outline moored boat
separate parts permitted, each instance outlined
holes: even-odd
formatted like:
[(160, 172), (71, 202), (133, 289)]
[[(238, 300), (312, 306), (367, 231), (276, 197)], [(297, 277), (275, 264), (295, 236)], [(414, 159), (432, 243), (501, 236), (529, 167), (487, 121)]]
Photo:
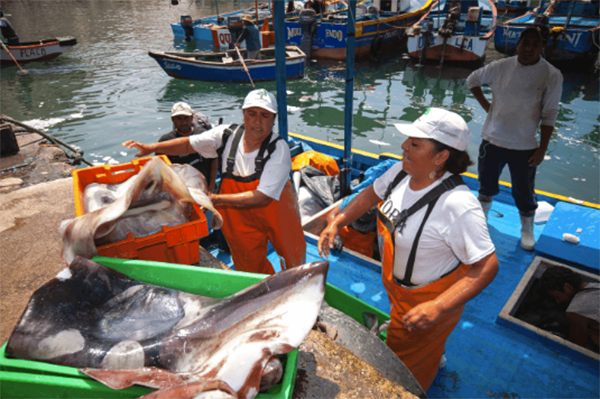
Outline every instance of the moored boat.
[[(370, 55), (379, 56), (384, 52), (399, 48), (406, 38), (405, 33), (406, 28), (418, 21), (421, 17), (432, 4), (432, 0), (405, 0), (397, 2), (393, 1), (374, 0), (369, 2), (362, 2), (356, 6), (355, 25), (355, 58), (359, 59)], [(298, 18), (285, 20), (286, 36), (286, 43), (297, 45), (306, 53), (308, 58), (338, 60), (346, 60), (348, 34), (347, 29), (348, 12), (340, 12), (319, 16), (312, 10), (302, 10)]]
[(485, 55), (496, 26), (497, 12), (493, 3), (488, 0), (465, 0), (451, 1), (441, 0), (432, 6), (428, 13), (416, 24), (408, 34), (408, 51), (410, 56), (421, 61), (428, 60), (442, 63), (447, 61), (466, 62), (481, 62), (485, 59)]
[(517, 14), (522, 14), (532, 9), (531, 0), (495, 0), (493, 2), (497, 9), (498, 13)]
[[(276, 80), (275, 51), (272, 47), (268, 49), (261, 49), (261, 60), (244, 60), (244, 65), (239, 59), (235, 50), (219, 53), (190, 53), (168, 52), (149, 52), (150, 56), (156, 60), (161, 67), (169, 76), (181, 79), (188, 79), (208, 81), (231, 82), (249, 82), (251, 77), (252, 81)], [(286, 49), (286, 79), (300, 78), (304, 76), (305, 62), (305, 55), (299, 48), (289, 45)], [(240, 50), (242, 56), (247, 50)]]
[(544, 24), (550, 29), (550, 36), (543, 55), (548, 61), (557, 63), (568, 62), (565, 66), (580, 66), (571, 62), (577, 60), (588, 62), (594, 62), (600, 47), (600, 24), (599, 7), (597, 2), (574, 0), (543, 5), (519, 17), (507, 21), (498, 25), (495, 32), (495, 49), (504, 54), (511, 55), (516, 54), (517, 43), (521, 32), (527, 27), (533, 24)]
[(0, 48), (0, 65), (15, 65), (14, 59), (18, 64), (37, 61), (48, 61), (56, 58), (78, 43), (74, 37), (59, 38), (50, 38), (37, 41), (25, 42), (17, 46), (5, 45), (10, 54), (3, 48), (5, 47)]

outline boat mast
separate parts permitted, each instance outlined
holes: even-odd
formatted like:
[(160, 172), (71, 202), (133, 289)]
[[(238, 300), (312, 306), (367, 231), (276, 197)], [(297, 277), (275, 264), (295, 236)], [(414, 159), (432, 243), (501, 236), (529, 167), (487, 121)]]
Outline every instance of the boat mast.
[(346, 68), (346, 76), (344, 120), (344, 156), (342, 162), (342, 168), (340, 172), (340, 190), (341, 197), (345, 197), (351, 193), (350, 186), (352, 155), (351, 149), (352, 145), (353, 109), (353, 95), (354, 73), (355, 51), (355, 30), (356, 0), (350, 0), (348, 4), (347, 33)]
[(256, 23), (257, 28), (259, 24), (259, 20), (258, 5), (258, 0), (255, 0), (255, 7)]
[(276, 74), (278, 113), (279, 136), (286, 142), (288, 141), (287, 105), (286, 72), (285, 26), (284, 23), (285, 5), (283, 1), (273, 1), (273, 14), (275, 33), (275, 46), (276, 68)]

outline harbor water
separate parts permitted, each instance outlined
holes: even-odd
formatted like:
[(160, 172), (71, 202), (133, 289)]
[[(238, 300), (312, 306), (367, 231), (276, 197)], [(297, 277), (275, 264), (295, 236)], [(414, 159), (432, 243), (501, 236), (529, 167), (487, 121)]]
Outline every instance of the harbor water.
[[(78, 45), (54, 61), (22, 65), (26, 72), (22, 74), (16, 66), (2, 67), (0, 81), (0, 113), (43, 129), (84, 150), (84, 157), (91, 162), (115, 164), (130, 161), (136, 152), (122, 148), (121, 143), (127, 139), (152, 142), (171, 130), (170, 109), (174, 102), (186, 100), (194, 109), (206, 114), (214, 125), (221, 117), (225, 123), (240, 123), (243, 98), (253, 87), (249, 84), (228, 84), (180, 80), (168, 77), (148, 54), (149, 50), (192, 51), (203, 44), (174, 39), (170, 24), (179, 21), (181, 15), (191, 15), (193, 19), (216, 14), (215, 0), (180, 0), (177, 6), (166, 0), (2, 0), (1, 7), (23, 42), (51, 37), (76, 36)], [(442, 107), (458, 113), (466, 120), (473, 134), (468, 151), (476, 162), (481, 130), (486, 115), (466, 86), (465, 80), (472, 69), (448, 65), (419, 67), (399, 50), (377, 61), (369, 60), (359, 62), (355, 65), (353, 147), (378, 154), (383, 152), (401, 154), (401, 145), (405, 138), (394, 127), (394, 123), (413, 121), (429, 107)], [(564, 84), (558, 121), (545, 160), (538, 169), (536, 189), (594, 203), (600, 202), (599, 183), (600, 116), (598, 75), (589, 71), (563, 72)], [(310, 62), (304, 79), (287, 81), (288, 123), (289, 131), (342, 145), (344, 133), (345, 63)], [(218, 0), (219, 13), (253, 6), (254, 2)], [(276, 92), (276, 82), (260, 82), (256, 86)], [(487, 62), (503, 57), (492, 48), (487, 53)], [(501, 178), (509, 182), (508, 170)], [(483, 90), (491, 99), (491, 91), (487, 88)], [(475, 164), (469, 171), (476, 173)]]

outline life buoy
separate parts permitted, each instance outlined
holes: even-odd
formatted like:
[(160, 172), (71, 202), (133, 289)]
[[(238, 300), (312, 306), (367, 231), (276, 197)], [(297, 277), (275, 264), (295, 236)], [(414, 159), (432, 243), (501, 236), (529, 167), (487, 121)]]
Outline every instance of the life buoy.
[(372, 41), (371, 46), (371, 53), (373, 56), (377, 56), (381, 55), (383, 48), (383, 39), (379, 36), (378, 36)]

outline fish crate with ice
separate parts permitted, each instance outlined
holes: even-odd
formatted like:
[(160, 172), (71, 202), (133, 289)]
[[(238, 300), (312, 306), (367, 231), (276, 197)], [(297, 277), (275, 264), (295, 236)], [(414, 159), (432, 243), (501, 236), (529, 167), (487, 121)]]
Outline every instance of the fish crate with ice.
[[(0, 349), (0, 398), (136, 398), (152, 392), (152, 389), (136, 385), (122, 390), (113, 390), (83, 373), (76, 368), (37, 361), (12, 358), (6, 355), (6, 343)], [(261, 281), (267, 276), (258, 274), (202, 268), (184, 265), (138, 260), (119, 259), (96, 256), (93, 260), (118, 271), (138, 281), (187, 292), (193, 294), (216, 298), (228, 297)], [(258, 393), (256, 399), (287, 399), (292, 397), (296, 377), (298, 358), (298, 348), (288, 353), (278, 356), (283, 366), (283, 374), (279, 382), (264, 392)]]
[[(96, 247), (100, 256), (128, 259), (137, 259), (193, 265), (199, 261), (199, 240), (207, 236), (209, 232), (207, 219), (203, 211), (197, 204), (193, 204), (189, 222), (173, 227), (163, 226), (158, 233), (143, 237), (134, 237), (129, 233), (127, 239)], [(120, 184), (140, 172), (146, 163), (156, 157), (137, 158), (131, 162), (117, 165), (102, 165), (72, 171), (74, 199), (76, 216), (79, 217), (85, 214), (84, 199), (85, 188), (92, 183), (105, 184)], [(167, 156), (161, 154), (160, 158), (168, 165), (172, 165)]]

